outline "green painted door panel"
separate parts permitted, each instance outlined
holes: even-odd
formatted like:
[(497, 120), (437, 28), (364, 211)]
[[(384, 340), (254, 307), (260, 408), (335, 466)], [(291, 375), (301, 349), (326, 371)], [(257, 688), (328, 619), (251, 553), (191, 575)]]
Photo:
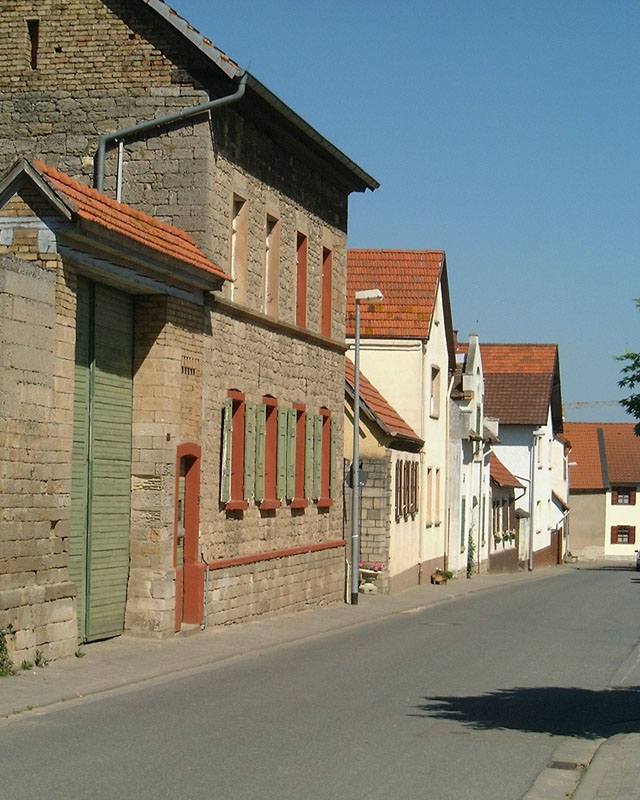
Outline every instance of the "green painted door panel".
[[(78, 305), (76, 360), (76, 380), (78, 386), (74, 400), (74, 430), (78, 429), (78, 446), (74, 448), (73, 473), (79, 475), (72, 486), (72, 520), (77, 519), (76, 531), (72, 530), (71, 560), (77, 563), (73, 575), (83, 575), (82, 588), (78, 585), (79, 622), (82, 640), (88, 641), (122, 633), (129, 566), (129, 534), (130, 512), (132, 376), (133, 310), (132, 297), (98, 284), (89, 284), (89, 315), (82, 316)], [(80, 367), (86, 350), (88, 358), (88, 413), (85, 412), (84, 370)], [(81, 455), (82, 429), (84, 425), (88, 444), (83, 477)], [(80, 519), (85, 519), (83, 538), (79, 537)], [(83, 504), (81, 490), (84, 486), (86, 490)], [(86, 324), (86, 332), (80, 329)], [(82, 344), (86, 338), (88, 347)]]

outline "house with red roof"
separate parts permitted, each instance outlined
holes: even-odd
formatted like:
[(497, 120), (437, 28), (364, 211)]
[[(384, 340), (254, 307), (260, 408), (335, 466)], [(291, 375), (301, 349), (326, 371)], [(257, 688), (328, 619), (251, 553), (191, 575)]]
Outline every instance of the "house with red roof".
[(569, 468), (571, 518), (569, 551), (582, 560), (596, 560), (604, 558), (629, 560), (634, 559), (640, 525), (640, 504), (636, 499), (640, 481), (640, 440), (635, 434), (633, 423), (565, 423), (564, 430), (571, 447)]
[(499, 460), (525, 488), (516, 499), (516, 515), (519, 519), (519, 559), (531, 568), (537, 565), (560, 563), (566, 551), (566, 521), (568, 513), (567, 496), (568, 492), (565, 443), (558, 438), (563, 430), (559, 360), (557, 346), (552, 344), (481, 344), (485, 383), (485, 413), (499, 420), (499, 442), (493, 448)]
[(423, 442), (419, 460), (417, 530), (409, 549), (414, 553), (412, 565), (404, 564), (397, 584), (404, 586), (420, 582), (437, 568), (444, 568), (447, 545), (447, 472), (449, 379), (455, 368), (455, 348), (451, 314), (445, 252), (440, 251), (364, 250), (348, 250), (347, 275), (347, 338), (353, 351), (355, 331), (355, 292), (378, 288), (385, 299), (379, 303), (361, 303), (360, 330), (360, 369)]
[[(425, 443), (367, 378), (361, 372), (359, 387), (360, 419), (361, 500), (360, 519), (360, 563), (362, 568), (374, 573), (376, 590), (392, 593), (417, 583), (420, 506), (419, 486), (420, 452)], [(351, 461), (353, 454), (354, 407), (355, 399), (355, 368), (351, 359), (345, 358), (345, 419), (344, 460)], [(346, 517), (351, 520), (351, 494), (349, 486), (345, 495)]]
[(520, 520), (516, 514), (516, 493), (521, 494), (524, 486), (502, 463), (493, 451), (490, 456), (490, 477), (492, 498), (489, 567), (490, 573), (516, 572), (520, 567), (520, 562), (518, 557), (520, 536)]
[(13, 112), (0, 118), (0, 257), (2, 432), (0, 461), (4, 475), (0, 569), (0, 625), (14, 625), (16, 657), (32, 661), (37, 647), (47, 659), (74, 652), (78, 643), (128, 632), (162, 639), (193, 626), (228, 623), (345, 599), (345, 550), (342, 497), (346, 255), (348, 195), (377, 188), (377, 182), (264, 86), (160, 0), (78, 0), (56, 5), (18, 0), (0, 17), (1, 104)]
[(447, 547), (447, 568), (458, 574), (488, 571), (491, 543), (491, 507), (490, 458), (493, 444), (498, 441), (498, 421), (484, 416), (484, 378), (479, 338), (477, 334), (470, 334), (468, 343), (457, 343), (456, 369), (452, 379), (449, 413), (449, 455), (447, 476), (449, 529)]

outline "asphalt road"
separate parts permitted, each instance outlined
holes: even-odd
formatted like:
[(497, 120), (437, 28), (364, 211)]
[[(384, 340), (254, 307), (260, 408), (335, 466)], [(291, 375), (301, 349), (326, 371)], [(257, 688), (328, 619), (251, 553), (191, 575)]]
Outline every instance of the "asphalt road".
[(623, 730), (640, 730), (640, 694), (629, 687), (612, 690), (623, 674), (622, 666), (640, 639), (640, 576), (626, 568), (562, 570), (557, 577), (517, 584), (353, 628), (219, 664), (201, 671), (44, 710), (0, 726), (0, 800), (119, 798), (198, 800), (204, 798), (284, 800), (304, 798), (331, 800), (345, 797), (458, 800), (515, 800), (520, 799), (565, 737), (597, 738)]

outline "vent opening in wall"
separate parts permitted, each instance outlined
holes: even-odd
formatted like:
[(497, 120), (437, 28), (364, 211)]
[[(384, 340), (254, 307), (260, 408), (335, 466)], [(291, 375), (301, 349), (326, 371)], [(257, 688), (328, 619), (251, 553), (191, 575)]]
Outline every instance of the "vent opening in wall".
[(30, 46), (30, 65), (32, 70), (36, 70), (38, 67), (37, 63), (38, 57), (39, 31), (39, 20), (35, 19), (27, 20), (27, 24)]

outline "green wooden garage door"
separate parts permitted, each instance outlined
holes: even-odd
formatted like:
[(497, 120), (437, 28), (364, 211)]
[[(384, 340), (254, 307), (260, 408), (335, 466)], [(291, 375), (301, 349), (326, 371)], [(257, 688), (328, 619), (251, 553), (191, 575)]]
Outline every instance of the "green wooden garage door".
[(88, 641), (119, 634), (123, 631), (129, 560), (133, 316), (132, 297), (107, 287), (80, 278), (77, 296), (70, 551), (70, 574), (77, 586), (78, 626), (80, 641)]

